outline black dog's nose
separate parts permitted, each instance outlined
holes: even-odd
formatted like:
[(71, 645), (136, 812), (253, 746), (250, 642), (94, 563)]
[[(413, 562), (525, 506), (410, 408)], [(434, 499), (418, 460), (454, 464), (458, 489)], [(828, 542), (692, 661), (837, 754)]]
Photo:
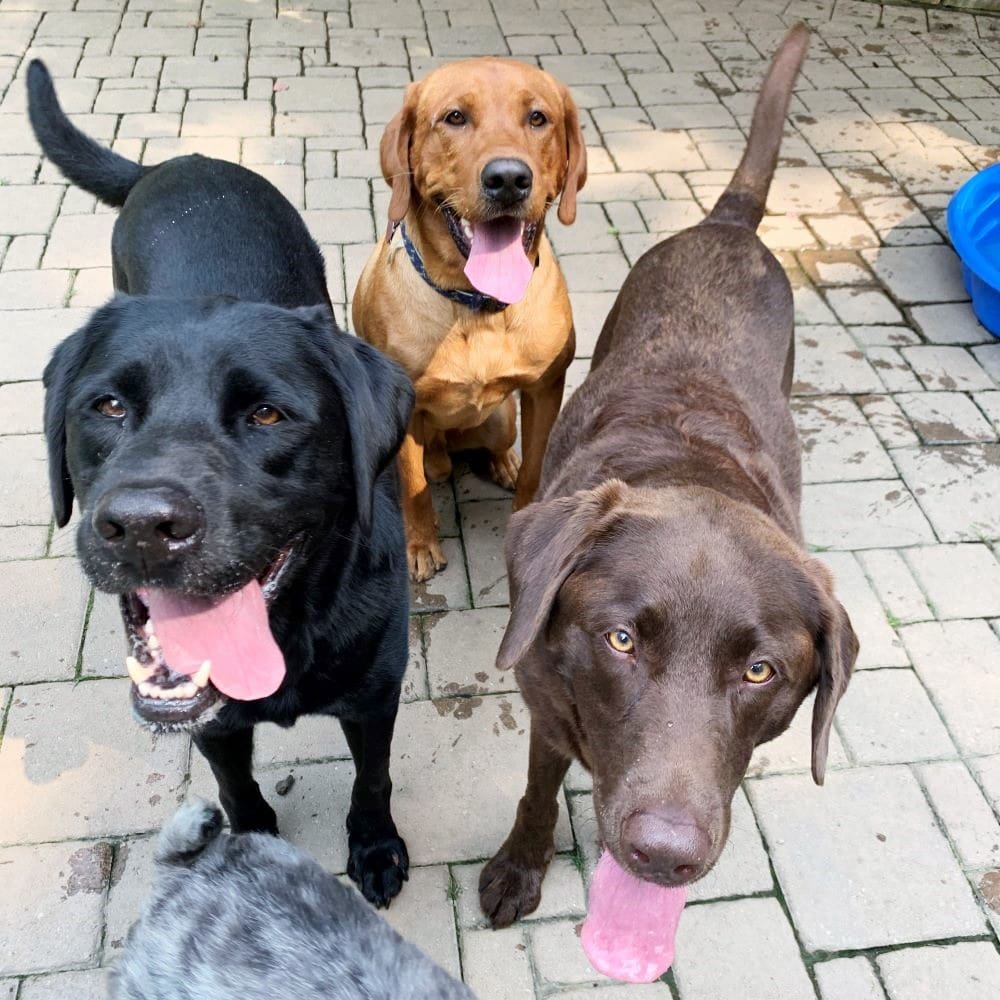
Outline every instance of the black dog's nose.
[(142, 553), (145, 558), (154, 560), (190, 547), (197, 541), (203, 526), (203, 517), (199, 508), (192, 499), (180, 491), (163, 487), (153, 488), (120, 488), (107, 492), (96, 505), (92, 519), (95, 530), (109, 545), (125, 553)]
[(506, 207), (510, 207), (527, 198), (531, 191), (533, 176), (530, 167), (521, 160), (512, 158), (500, 158), (490, 161), (483, 169), (481, 175), (481, 185), (486, 196)]
[(708, 859), (711, 843), (708, 833), (697, 822), (694, 817), (682, 811), (670, 809), (636, 811), (628, 817), (623, 825), (623, 848), (630, 867), (636, 876), (668, 880), (674, 884), (682, 884), (696, 877), (702, 870)]

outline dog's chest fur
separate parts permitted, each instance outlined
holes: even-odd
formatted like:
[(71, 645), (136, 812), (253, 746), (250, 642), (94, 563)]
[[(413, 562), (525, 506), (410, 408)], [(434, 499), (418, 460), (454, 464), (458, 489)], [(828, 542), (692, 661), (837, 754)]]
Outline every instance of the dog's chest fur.
[(415, 384), (418, 408), (441, 429), (462, 429), (478, 426), (514, 391), (535, 384), (556, 359), (546, 344), (532, 344), (528, 331), (515, 322), (509, 325), (501, 313), (487, 318), (479, 314), (471, 323), (462, 319), (455, 323), (438, 343)]

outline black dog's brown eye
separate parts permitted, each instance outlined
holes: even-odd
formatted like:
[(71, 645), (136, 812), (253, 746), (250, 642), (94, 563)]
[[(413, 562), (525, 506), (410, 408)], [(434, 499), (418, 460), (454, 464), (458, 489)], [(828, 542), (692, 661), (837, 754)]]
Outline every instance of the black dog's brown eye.
[(529, 124), (534, 127), (540, 127), (547, 124), (548, 120), (545, 114), (541, 111), (535, 110), (530, 113), (528, 119)]
[(265, 404), (257, 408), (251, 415), (251, 419), (252, 423), (262, 426), (271, 426), (285, 419), (283, 413), (275, 407)]
[(126, 413), (126, 409), (119, 399), (115, 397), (109, 396), (98, 401), (96, 408), (104, 416), (114, 419), (121, 419), (125, 417)]
[(630, 634), (625, 630), (619, 629), (605, 634), (605, 638), (612, 649), (619, 653), (628, 654), (633, 652), (635, 647), (634, 641)]
[(465, 115), (459, 109), (453, 109), (444, 117), (444, 121), (449, 125), (457, 127), (465, 125), (467, 120)]
[(761, 684), (771, 679), (775, 672), (772, 666), (767, 661), (759, 661), (752, 664), (748, 670), (743, 674), (743, 679), (752, 684)]

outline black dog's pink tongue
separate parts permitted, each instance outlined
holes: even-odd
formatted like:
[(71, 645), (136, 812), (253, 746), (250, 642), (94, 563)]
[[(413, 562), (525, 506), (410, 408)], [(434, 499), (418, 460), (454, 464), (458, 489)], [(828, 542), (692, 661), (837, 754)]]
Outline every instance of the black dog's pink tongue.
[(196, 673), (206, 661), (210, 662), (210, 680), (217, 689), (229, 697), (240, 700), (253, 700), (273, 694), (281, 684), (286, 671), (283, 655), (270, 630), (266, 604), (259, 582), (254, 580), (230, 594), (207, 597), (150, 589), (139, 595), (148, 603), (151, 626), (160, 644), (166, 662), (174, 672), (190, 675)]
[(588, 900), (588, 911), (581, 935), (582, 946), (592, 966), (609, 977), (628, 982), (643, 983), (655, 981), (666, 972), (674, 958), (675, 937), (686, 898), (686, 888), (665, 887), (640, 880), (620, 867), (609, 851), (604, 851), (593, 875)]
[(508, 216), (488, 222), (472, 223), (472, 238), (470, 251), (464, 272), (473, 286), (479, 291), (507, 304), (516, 303), (523, 298), (534, 270), (524, 250), (522, 239), (524, 223)]

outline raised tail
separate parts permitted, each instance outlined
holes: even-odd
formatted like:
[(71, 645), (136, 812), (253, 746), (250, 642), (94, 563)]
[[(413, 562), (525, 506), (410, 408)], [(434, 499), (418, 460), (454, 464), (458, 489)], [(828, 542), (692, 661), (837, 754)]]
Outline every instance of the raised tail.
[(164, 865), (189, 866), (204, 849), (218, 837), (222, 829), (222, 814), (218, 807), (200, 799), (192, 798), (184, 803), (162, 829), (156, 851), (156, 860)]
[(33, 60), (27, 72), (28, 108), (30, 121), (36, 137), (44, 152), (66, 178), (108, 205), (121, 206), (132, 188), (148, 169), (100, 145), (75, 127), (66, 116), (59, 104), (49, 71), (41, 61)]
[(773, 58), (756, 102), (747, 147), (740, 163), (730, 183), (705, 221), (738, 225), (755, 230), (763, 216), (768, 192), (777, 162), (787, 112), (793, 86), (808, 47), (810, 34), (807, 26), (800, 22), (789, 31)]

